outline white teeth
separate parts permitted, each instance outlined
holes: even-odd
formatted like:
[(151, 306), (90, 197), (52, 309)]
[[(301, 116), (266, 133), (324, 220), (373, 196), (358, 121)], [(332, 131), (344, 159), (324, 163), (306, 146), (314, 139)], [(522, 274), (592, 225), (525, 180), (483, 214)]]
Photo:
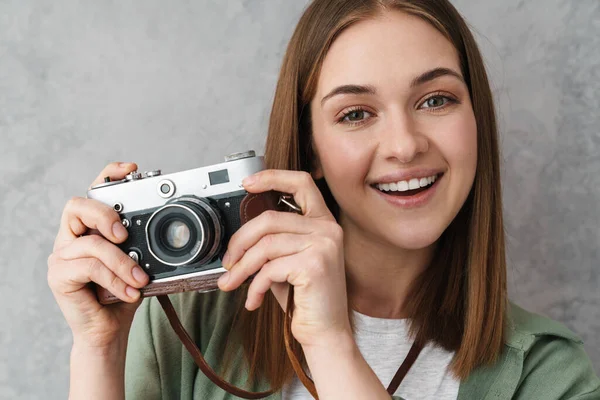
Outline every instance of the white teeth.
[(412, 190), (420, 188), (419, 181), (419, 179), (418, 179), (414, 178), (416, 179), (412, 179), (408, 182), (409, 186), (409, 189)]
[(401, 181), (390, 183), (377, 184), (376, 186), (379, 190), (386, 191), (398, 191), (402, 192), (404, 191), (417, 189), (421, 187), (425, 187), (435, 182), (438, 176), (434, 175), (433, 176), (420, 178), (414, 178), (409, 181)]

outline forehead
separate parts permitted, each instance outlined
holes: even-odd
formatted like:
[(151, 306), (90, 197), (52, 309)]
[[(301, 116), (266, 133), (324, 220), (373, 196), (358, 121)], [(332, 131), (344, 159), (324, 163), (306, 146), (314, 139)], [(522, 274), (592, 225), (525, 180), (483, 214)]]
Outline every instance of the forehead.
[(398, 11), (390, 11), (376, 18), (361, 21), (349, 27), (334, 41), (325, 58), (320, 73), (317, 94), (327, 91), (334, 87), (350, 83), (357, 84), (390, 85), (407, 87), (413, 78), (430, 69), (440, 67), (452, 68), (460, 73), (460, 68), (457, 51), (449, 40), (429, 23), (418, 17)]

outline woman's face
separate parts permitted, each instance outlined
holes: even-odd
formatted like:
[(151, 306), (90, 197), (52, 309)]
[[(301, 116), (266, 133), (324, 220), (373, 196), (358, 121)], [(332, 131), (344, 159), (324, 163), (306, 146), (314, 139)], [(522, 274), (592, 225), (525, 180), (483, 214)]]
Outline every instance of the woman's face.
[(460, 210), (473, 184), (477, 161), (477, 127), (467, 87), (462, 76), (457, 53), (452, 44), (433, 27), (419, 18), (395, 10), (379, 18), (360, 22), (345, 30), (335, 41), (325, 58), (319, 78), (316, 95), (311, 102), (313, 141), (318, 163), (314, 176), (324, 176), (340, 208), (340, 222), (345, 230), (403, 249), (421, 249), (434, 244)]

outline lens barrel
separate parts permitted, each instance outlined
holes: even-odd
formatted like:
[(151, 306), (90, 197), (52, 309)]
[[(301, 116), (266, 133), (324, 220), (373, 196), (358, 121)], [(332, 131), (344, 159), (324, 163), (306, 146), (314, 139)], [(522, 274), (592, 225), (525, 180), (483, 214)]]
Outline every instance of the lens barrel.
[(149, 250), (155, 258), (166, 265), (175, 266), (181, 266), (198, 263), (205, 263), (211, 260), (218, 253), (221, 242), (223, 230), (219, 210), (210, 204), (208, 200), (192, 196), (185, 196), (173, 200), (154, 212), (147, 222), (146, 229), (146, 237)]

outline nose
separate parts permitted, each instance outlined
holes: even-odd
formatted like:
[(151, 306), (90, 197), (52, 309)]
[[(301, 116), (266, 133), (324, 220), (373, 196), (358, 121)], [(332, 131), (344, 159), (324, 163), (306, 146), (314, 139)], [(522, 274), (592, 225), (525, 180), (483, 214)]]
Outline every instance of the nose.
[(419, 132), (416, 123), (412, 117), (404, 113), (396, 113), (396, 115), (388, 119), (388, 122), (382, 131), (380, 137), (379, 149), (386, 159), (391, 160), (396, 160), (402, 163), (409, 163), (414, 160), (417, 155), (427, 152), (429, 148), (429, 142), (426, 136)]

